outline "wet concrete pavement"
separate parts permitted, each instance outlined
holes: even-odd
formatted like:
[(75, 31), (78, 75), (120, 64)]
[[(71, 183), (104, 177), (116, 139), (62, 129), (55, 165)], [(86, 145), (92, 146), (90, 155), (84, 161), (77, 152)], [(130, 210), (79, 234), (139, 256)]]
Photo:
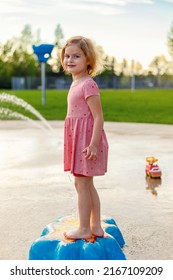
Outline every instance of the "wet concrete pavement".
[[(95, 184), (100, 196), (102, 209), (102, 215), (113, 217), (116, 221), (125, 238), (126, 244), (124, 251), (128, 259), (173, 259), (173, 143), (173, 125), (140, 124), (130, 123), (117, 123), (105, 122), (105, 129), (109, 144), (109, 160), (108, 173), (104, 176), (95, 178)], [(0, 233), (1, 246), (0, 251), (0, 259), (27, 259), (29, 248), (32, 242), (38, 238), (43, 228), (58, 217), (72, 214), (76, 214), (77, 197), (73, 185), (73, 176), (63, 172), (63, 121), (53, 121), (49, 123), (53, 129), (54, 133), (46, 129), (39, 128), (32, 123), (21, 121), (0, 121), (0, 128), (0, 203), (0, 221), (2, 229)], [(158, 163), (163, 173), (161, 180), (145, 179), (145, 157), (153, 155), (159, 159)]]

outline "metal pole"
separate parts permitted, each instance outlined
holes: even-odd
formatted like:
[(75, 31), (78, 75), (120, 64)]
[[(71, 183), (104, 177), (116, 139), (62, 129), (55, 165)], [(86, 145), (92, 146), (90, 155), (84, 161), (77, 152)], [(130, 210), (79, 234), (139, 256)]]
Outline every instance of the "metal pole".
[(47, 63), (43, 62), (41, 64), (41, 78), (42, 92), (42, 105), (45, 105), (46, 101), (46, 85), (45, 72), (46, 64)]
[(132, 60), (131, 65), (131, 92), (134, 92), (135, 90), (135, 62), (136, 61)]
[(133, 73), (133, 76), (131, 78), (131, 91), (134, 92), (135, 90), (135, 75)]

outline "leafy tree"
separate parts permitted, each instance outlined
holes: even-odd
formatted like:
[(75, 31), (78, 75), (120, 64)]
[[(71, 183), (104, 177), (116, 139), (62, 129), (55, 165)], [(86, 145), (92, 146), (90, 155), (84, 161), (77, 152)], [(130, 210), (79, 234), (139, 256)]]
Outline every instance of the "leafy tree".
[(173, 22), (170, 28), (170, 31), (168, 33), (168, 46), (169, 52), (173, 59)]
[(38, 64), (34, 57), (29, 54), (26, 50), (21, 47), (18, 48), (18, 49), (14, 51), (11, 57), (11, 63), (13, 66), (12, 75), (15, 76), (36, 76)]
[(32, 44), (33, 42), (33, 36), (31, 26), (32, 25), (26, 24), (21, 32), (21, 37), (20, 35), (19, 40), (25, 44), (25, 45)]
[(135, 74), (138, 75), (142, 75), (144, 72), (142, 65), (140, 62), (136, 61), (135, 66)]
[(35, 76), (37, 72), (38, 66), (37, 59), (32, 54), (32, 44), (33, 36), (31, 31), (31, 27), (27, 24), (22, 31), (20, 36), (19, 37), (15, 37), (9, 40), (4, 44), (0, 46), (0, 87), (3, 88), (10, 88), (11, 84), (11, 78), (14, 76)]
[(155, 77), (155, 85), (158, 86), (160, 85), (160, 76), (166, 74), (168, 70), (169, 63), (166, 59), (164, 55), (160, 55), (162, 56), (156, 56), (152, 61), (149, 66), (150, 73), (152, 73)]
[(117, 75), (119, 76), (128, 75), (129, 74), (129, 70), (128, 61), (124, 58), (121, 63), (118, 64), (116, 70)]
[(166, 73), (167, 73), (168, 66), (168, 62), (165, 56), (163, 55), (159, 56), (156, 56), (152, 61), (149, 66), (149, 67), (151, 71), (154, 75), (162, 75)]
[(60, 24), (57, 24), (54, 34), (55, 34), (55, 44), (59, 47), (63, 46), (62, 45), (62, 41), (64, 38), (64, 36), (62, 28)]
[[(10, 88), (11, 84), (11, 78), (12, 68), (11, 64), (7, 61), (4, 61), (2, 53), (1, 52), (0, 61), (0, 88), (5, 88), (3, 89)], [(0, 50), (2, 51), (2, 49), (0, 46)]]
[(37, 29), (35, 34), (35, 38), (33, 43), (36, 45), (42, 44), (41, 43), (41, 30), (39, 29)]
[(64, 37), (63, 29), (62, 28), (60, 24), (57, 24), (57, 25), (54, 32), (55, 38), (55, 46), (52, 53), (52, 56), (48, 63), (49, 63), (51, 67), (50, 69), (50, 73), (53, 72), (60, 76), (64, 75), (64, 74), (60, 59), (60, 54)]

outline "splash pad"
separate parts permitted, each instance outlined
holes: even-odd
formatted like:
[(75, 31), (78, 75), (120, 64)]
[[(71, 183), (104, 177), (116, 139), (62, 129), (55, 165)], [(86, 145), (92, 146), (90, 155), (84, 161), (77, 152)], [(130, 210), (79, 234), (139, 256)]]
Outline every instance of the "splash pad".
[(101, 238), (93, 236), (87, 240), (79, 239), (80, 240), (66, 239), (64, 236), (64, 232), (65, 232), (77, 226), (78, 226), (78, 218), (71, 216), (66, 216), (60, 218), (48, 225), (44, 228), (41, 235), (31, 246), (29, 252), (29, 260), (124, 260), (126, 259), (125, 255), (122, 250), (125, 243), (123, 236), (116, 223), (113, 218), (102, 218), (102, 225), (104, 232), (104, 237)]
[[(104, 237), (101, 238), (93, 236), (87, 240), (73, 240), (65, 239), (64, 234), (63, 233), (75, 227), (79, 224), (77, 218), (68, 216), (59, 218), (55, 221), (47, 226), (46, 226), (41, 235), (31, 246), (29, 253), (29, 260), (125, 260), (126, 258), (122, 250), (125, 243), (122, 235), (114, 220), (110, 218), (102, 219), (102, 226), (105, 232)], [(0, 108), (0, 119), (17, 119), (26, 120), (31, 122), (38, 127), (51, 131), (55, 136), (54, 132), (49, 124), (37, 110), (29, 104), (23, 100), (15, 96), (3, 92), (0, 96), (1, 105)], [(37, 117), (40, 122), (39, 124), (30, 118), (16, 111), (16, 105), (24, 109), (25, 114), (25, 110), (30, 112)], [(14, 106), (14, 110), (6, 106), (2, 106), (9, 103)]]

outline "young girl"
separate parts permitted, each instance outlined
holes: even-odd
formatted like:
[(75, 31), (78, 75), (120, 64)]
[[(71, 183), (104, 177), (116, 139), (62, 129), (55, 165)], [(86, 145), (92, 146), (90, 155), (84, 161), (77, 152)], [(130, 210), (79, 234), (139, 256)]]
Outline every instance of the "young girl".
[(75, 239), (85, 239), (89, 238), (93, 235), (99, 237), (103, 237), (104, 233), (100, 221), (100, 202), (98, 194), (93, 183), (93, 176), (104, 175), (107, 170), (108, 145), (105, 133), (103, 129), (103, 115), (98, 86), (92, 78), (90, 78), (96, 74), (98, 64), (97, 53), (90, 39), (81, 36), (77, 36), (69, 39), (62, 50), (61, 56), (61, 60), (64, 70), (72, 75), (73, 80), (68, 95), (68, 109), (65, 121), (64, 134), (64, 171), (70, 171), (75, 177), (75, 185), (78, 195), (79, 227), (66, 233), (65, 234), (66, 238)]

